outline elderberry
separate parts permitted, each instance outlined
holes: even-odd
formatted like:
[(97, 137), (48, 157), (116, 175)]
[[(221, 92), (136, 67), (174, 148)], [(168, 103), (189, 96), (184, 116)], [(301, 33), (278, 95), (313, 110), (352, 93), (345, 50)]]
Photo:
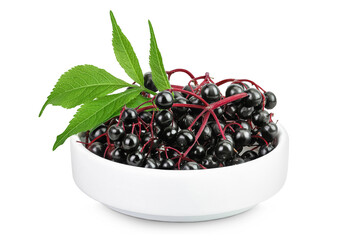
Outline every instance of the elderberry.
[(160, 109), (168, 109), (172, 107), (173, 103), (173, 98), (172, 94), (168, 91), (162, 91), (156, 95), (155, 102), (156, 106)]

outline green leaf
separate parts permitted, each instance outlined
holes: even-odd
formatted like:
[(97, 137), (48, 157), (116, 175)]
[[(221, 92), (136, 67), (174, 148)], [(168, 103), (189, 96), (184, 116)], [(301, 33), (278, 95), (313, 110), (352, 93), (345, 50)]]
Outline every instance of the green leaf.
[(95, 99), (95, 98), (104, 96), (122, 87), (134, 86), (111, 75), (111, 74), (104, 70), (91, 65), (81, 65), (73, 68), (68, 71), (61, 76), (50, 95), (48, 97), (40, 112), (39, 117), (40, 117), (48, 104), (59, 106), (66, 108), (71, 108)]
[[(148, 98), (141, 95), (140, 95), (136, 97), (125, 105), (130, 108), (135, 108), (139, 106), (141, 104), (147, 101), (151, 100), (151, 98)], [(152, 103), (147, 103), (145, 104), (144, 104), (140, 107), (151, 106), (152, 106)]]
[(91, 102), (86, 103), (80, 107), (74, 117), (70, 122), (68, 126), (62, 134), (58, 135), (55, 143), (53, 147), (53, 151), (58, 147), (64, 143), (67, 138), (82, 131), (86, 131), (95, 127), (115, 116), (120, 114), (120, 111), (123, 106), (139, 95), (141, 89), (137, 88), (133, 88), (121, 93), (110, 95), (105, 96), (97, 99)]
[(112, 23), (113, 31), (113, 37), (112, 42), (114, 50), (115, 55), (117, 60), (121, 66), (125, 71), (129, 77), (142, 86), (144, 86), (144, 79), (142, 71), (140, 67), (138, 59), (129, 41), (123, 33), (117, 23), (112, 11), (110, 11), (110, 15)]
[(155, 85), (159, 91), (162, 91), (171, 88), (162, 60), (161, 54), (158, 48), (154, 32), (150, 21), (148, 21), (150, 30), (151, 37), (150, 40), (150, 54), (149, 61), (151, 69), (152, 75), (152, 79)]

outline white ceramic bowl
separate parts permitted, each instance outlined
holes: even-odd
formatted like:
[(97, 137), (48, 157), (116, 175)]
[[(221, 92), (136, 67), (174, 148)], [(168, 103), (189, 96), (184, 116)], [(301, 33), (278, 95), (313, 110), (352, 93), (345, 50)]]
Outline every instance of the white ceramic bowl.
[(140, 168), (117, 163), (102, 158), (90, 152), (81, 144), (77, 143), (77, 136), (73, 136), (71, 140), (71, 150), (73, 177), (78, 187), (89, 196), (116, 211), (129, 215), (141, 218), (163, 221), (185, 222), (202, 221), (227, 217), (243, 212), (270, 197), (280, 190), (285, 181), (287, 173), (289, 141), (287, 132), (279, 123), (279, 139), (278, 146), (270, 153), (255, 160), (238, 165), (214, 169), (179, 171)]

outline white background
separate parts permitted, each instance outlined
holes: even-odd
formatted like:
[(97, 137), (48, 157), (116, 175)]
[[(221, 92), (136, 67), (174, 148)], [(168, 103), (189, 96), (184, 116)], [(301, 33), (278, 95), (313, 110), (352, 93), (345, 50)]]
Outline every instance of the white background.
[[(187, 237), (200, 237), (207, 239), (235, 238), (240, 239), (359, 239), (360, 213), (359, 101), (360, 19), (358, 1), (225, 1), (184, 1), (177, 1), (2, 1), (0, 5), (0, 81), (1, 126), (0, 135), (1, 146), (0, 187), (0, 239), (183, 239)], [(221, 220), (200, 223), (184, 224), (152, 222), (125, 216), (112, 211), (83, 194), (72, 181), (68, 141), (53, 153), (51, 149), (56, 136), (65, 128), (75, 111), (49, 106), (41, 118), (36, 117), (41, 107), (60, 75), (73, 66), (87, 63), (103, 68), (118, 77), (130, 81), (118, 64), (112, 51), (109, 9), (112, 9), (120, 26), (132, 43), (144, 72), (148, 70), (149, 37), (147, 19), (152, 21), (166, 69), (186, 68), (198, 75), (208, 72), (218, 80), (229, 77), (253, 79), (267, 90), (275, 92), (278, 98), (278, 105), (274, 110), (275, 116), (288, 130), (291, 142), (288, 179), (284, 187), (278, 194), (244, 214)]]

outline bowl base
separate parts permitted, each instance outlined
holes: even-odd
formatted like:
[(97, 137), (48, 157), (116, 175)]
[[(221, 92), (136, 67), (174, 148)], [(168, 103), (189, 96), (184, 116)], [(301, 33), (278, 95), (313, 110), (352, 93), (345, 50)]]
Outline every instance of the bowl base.
[(129, 211), (116, 208), (106, 205), (104, 205), (111, 209), (120, 213), (134, 217), (149, 220), (168, 222), (197, 222), (206, 221), (224, 218), (236, 215), (244, 212), (249, 210), (255, 206), (255, 205), (237, 210), (233, 211), (216, 214), (207, 215), (195, 216), (175, 216), (153, 215), (134, 212)]

